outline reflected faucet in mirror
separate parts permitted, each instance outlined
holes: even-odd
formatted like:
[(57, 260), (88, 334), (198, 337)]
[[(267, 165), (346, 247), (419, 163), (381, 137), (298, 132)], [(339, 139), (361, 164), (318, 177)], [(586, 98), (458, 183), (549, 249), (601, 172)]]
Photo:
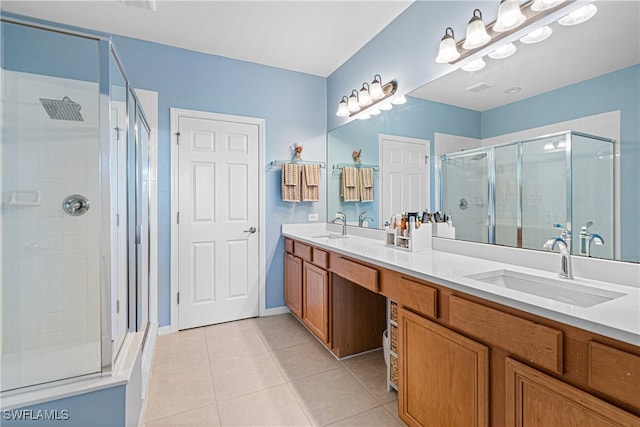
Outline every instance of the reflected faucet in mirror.
[(359, 214), (358, 221), (359, 227), (363, 227), (364, 221), (373, 222), (373, 218), (369, 217), (365, 217), (366, 211), (364, 211)]
[(346, 228), (347, 222), (346, 216), (347, 215), (342, 212), (336, 212), (336, 215), (340, 215), (341, 216), (337, 216), (330, 222), (332, 223), (336, 223), (337, 221), (341, 221), (342, 223), (342, 236), (346, 236), (347, 234)]
[(579, 236), (580, 240), (580, 246), (579, 253), (582, 255), (591, 256), (591, 245), (592, 243), (599, 246), (604, 244), (604, 240), (599, 234), (595, 233), (591, 233), (587, 230), (593, 225), (593, 221), (588, 221), (582, 228)]
[(573, 279), (571, 261), (570, 246), (571, 248), (571, 234), (568, 229), (560, 224), (554, 224), (554, 227), (561, 229), (561, 233), (560, 237), (552, 238), (550, 239), (544, 244), (543, 249), (549, 251), (554, 251), (556, 244), (560, 250), (561, 258), (561, 269), (559, 275), (560, 278)]

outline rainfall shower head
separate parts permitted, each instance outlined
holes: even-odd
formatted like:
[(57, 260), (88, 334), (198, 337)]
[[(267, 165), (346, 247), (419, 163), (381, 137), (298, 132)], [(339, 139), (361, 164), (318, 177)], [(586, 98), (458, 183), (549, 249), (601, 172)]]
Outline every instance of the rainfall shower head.
[(62, 100), (46, 99), (40, 97), (40, 101), (51, 119), (58, 120), (85, 121), (80, 113), (81, 107), (78, 103), (74, 102), (70, 98), (65, 96)]

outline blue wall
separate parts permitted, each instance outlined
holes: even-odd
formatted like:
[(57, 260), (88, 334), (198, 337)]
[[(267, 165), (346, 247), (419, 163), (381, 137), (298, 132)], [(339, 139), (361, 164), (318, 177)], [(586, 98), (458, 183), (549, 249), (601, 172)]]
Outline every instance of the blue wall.
[(482, 138), (486, 138), (517, 131), (617, 110), (621, 110), (621, 139), (620, 143), (621, 157), (621, 227), (624, 232), (621, 238), (621, 259), (630, 261), (640, 262), (640, 223), (637, 216), (640, 211), (640, 132), (640, 65), (635, 65), (627, 68), (497, 108), (482, 113)]

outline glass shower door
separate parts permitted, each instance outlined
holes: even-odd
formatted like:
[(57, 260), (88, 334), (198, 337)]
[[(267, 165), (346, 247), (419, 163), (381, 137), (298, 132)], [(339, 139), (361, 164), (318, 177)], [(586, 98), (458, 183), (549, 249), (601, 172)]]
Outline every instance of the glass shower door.
[(37, 29), (2, 21), (3, 57), (1, 75), (0, 189), (2, 195), (0, 221), (1, 252), (0, 263), (0, 382), (2, 391), (10, 390), (93, 373), (101, 372), (101, 288), (100, 259), (101, 200), (99, 142), (99, 49), (97, 40)]
[(559, 231), (552, 225), (557, 223), (571, 229), (570, 218), (571, 198), (569, 180), (570, 163), (567, 154), (570, 149), (570, 133), (534, 140), (522, 143), (522, 248), (541, 250), (545, 242), (552, 237), (559, 236)]
[(457, 239), (485, 243), (489, 243), (489, 157), (487, 152), (479, 152), (462, 155), (446, 155), (441, 158), (441, 182), (447, 184), (442, 186), (442, 211), (447, 215), (451, 216)]

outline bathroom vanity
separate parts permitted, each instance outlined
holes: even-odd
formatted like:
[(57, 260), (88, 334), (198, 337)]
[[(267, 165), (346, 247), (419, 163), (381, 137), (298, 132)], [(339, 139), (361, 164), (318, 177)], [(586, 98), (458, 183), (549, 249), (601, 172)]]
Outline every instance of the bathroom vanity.
[[(383, 240), (352, 235), (345, 237), (310, 227), (285, 225), (285, 284), (286, 302), (296, 316), (339, 358), (380, 347), (382, 333), (387, 324), (386, 300), (393, 301), (397, 352), (396, 366), (400, 417), (410, 426), (472, 425), (477, 426), (560, 426), (605, 425), (640, 426), (640, 289), (636, 286), (614, 284), (579, 278), (574, 281), (560, 281), (555, 273), (435, 250), (411, 253), (386, 247)], [(526, 281), (532, 280), (539, 286), (526, 287)]]

